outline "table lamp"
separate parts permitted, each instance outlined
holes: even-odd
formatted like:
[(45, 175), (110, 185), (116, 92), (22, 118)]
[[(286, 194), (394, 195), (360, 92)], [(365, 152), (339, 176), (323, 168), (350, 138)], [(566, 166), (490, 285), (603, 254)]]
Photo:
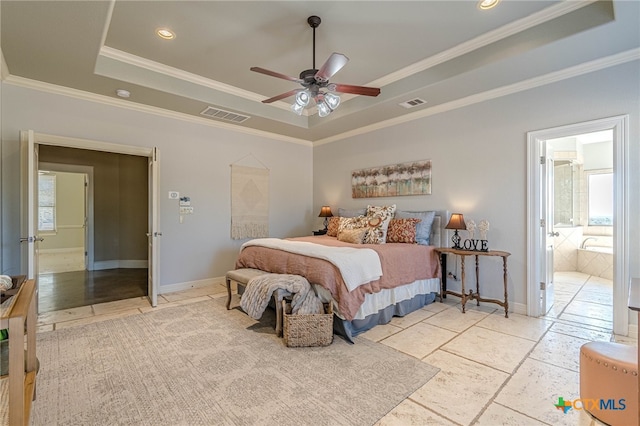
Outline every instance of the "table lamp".
[(326, 232), (328, 229), (328, 223), (329, 219), (328, 218), (333, 216), (332, 212), (331, 211), (330, 206), (322, 206), (321, 209), (320, 213), (318, 217), (323, 217), (324, 219), (324, 231)]
[(466, 230), (466, 225), (464, 221), (463, 214), (457, 213), (453, 213), (450, 217), (449, 221), (445, 227), (445, 229), (454, 229), (454, 234), (452, 237), (452, 241), (453, 245), (452, 248), (457, 249), (461, 249), (461, 246), (459, 244), (461, 239), (458, 233), (458, 230)]

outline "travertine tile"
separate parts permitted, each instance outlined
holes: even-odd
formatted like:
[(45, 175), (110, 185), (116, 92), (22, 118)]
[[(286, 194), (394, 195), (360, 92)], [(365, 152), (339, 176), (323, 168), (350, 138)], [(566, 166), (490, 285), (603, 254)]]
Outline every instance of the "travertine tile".
[(472, 327), (440, 348), (446, 351), (477, 362), (482, 364), (505, 372), (511, 374), (515, 369), (519, 365), (536, 343), (535, 341), (509, 335), (499, 332), (479, 327)]
[(448, 298), (443, 300), (441, 303), (438, 298), (436, 301), (422, 308), (423, 309), (432, 312), (437, 313), (453, 307), (456, 305), (459, 305), (459, 300), (455, 301)]
[(477, 326), (510, 335), (520, 337), (531, 340), (538, 341), (545, 332), (554, 322), (543, 318), (535, 318), (512, 313), (509, 314), (509, 318), (505, 318), (499, 310), (496, 313), (489, 315), (477, 323)]
[(426, 323), (457, 332), (460, 332), (477, 323), (489, 314), (485, 312), (480, 312), (473, 310), (468, 310), (464, 313), (457, 309), (448, 309), (437, 314), (425, 320)]
[(588, 340), (553, 332), (548, 332), (536, 346), (530, 355), (530, 358), (538, 360), (574, 371), (579, 372), (580, 350), (581, 346), (589, 342)]
[(142, 296), (144, 297), (133, 298), (98, 304), (93, 305), (94, 314), (99, 315), (108, 314), (132, 309), (137, 307), (137, 309), (146, 307), (150, 306), (149, 300), (146, 296)]
[(521, 426), (525, 425), (530, 426), (542, 426), (546, 424), (499, 404), (492, 403), (485, 411), (474, 425), (481, 426), (494, 426), (498, 425), (513, 426)]
[(415, 357), (421, 359), (438, 348), (440, 346), (458, 335), (454, 332), (430, 325), (424, 322), (420, 322), (381, 341), (381, 343), (394, 348), (402, 352)]
[(436, 314), (433, 312), (422, 309), (420, 309), (402, 317), (393, 317), (390, 323), (395, 326), (402, 328), (406, 328)]
[(509, 376), (505, 373), (443, 351), (438, 350), (423, 360), (428, 363), (442, 370), (409, 398), (439, 414), (460, 424), (467, 425), (477, 416)]
[(597, 327), (603, 329), (612, 330), (612, 321), (608, 321), (600, 319), (581, 316), (564, 312), (558, 316), (558, 320), (580, 324), (585, 324), (583, 325)]
[(588, 301), (579, 301), (575, 300), (568, 304), (565, 310), (565, 314), (569, 314), (611, 322), (613, 321), (613, 312), (612, 305), (605, 305)]
[(223, 288), (217, 284), (211, 284), (213, 285), (202, 286), (176, 292), (163, 294), (164, 298), (171, 302), (186, 299), (218, 293), (226, 292), (226, 287)]
[(379, 325), (359, 335), (371, 341), (379, 342), (379, 341), (397, 333), (404, 329), (391, 324), (385, 324), (383, 325)]
[(141, 314), (140, 309), (129, 309), (110, 313), (76, 320), (57, 323), (55, 325), (55, 330), (66, 328), (95, 323), (112, 319), (128, 317), (128, 316)]
[(590, 277), (590, 275), (579, 272), (555, 272), (554, 275), (554, 281), (557, 283), (580, 284), (584, 284)]
[(612, 341), (619, 343), (635, 346), (639, 345), (638, 344), (638, 341), (637, 336), (628, 336), (614, 335)]
[(611, 337), (611, 331), (595, 327), (578, 324), (560, 322), (556, 322), (551, 326), (550, 331), (592, 341), (610, 341)]
[(498, 394), (494, 401), (511, 409), (550, 425), (585, 426), (591, 424), (591, 417), (582, 410), (571, 410), (566, 414), (555, 407), (560, 397), (567, 401), (571, 401), (579, 398), (579, 373), (568, 369), (552, 365), (536, 360), (528, 358), (520, 367)]
[(155, 307), (149, 306), (144, 307), (138, 309), (143, 313), (151, 312), (155, 310), (182, 305), (190, 303), (194, 303), (204, 301), (211, 300), (211, 297), (207, 296), (199, 296), (201, 297), (196, 297), (188, 299), (185, 299), (173, 302), (166, 302)]
[(82, 306), (84, 307), (73, 308), (65, 310), (48, 312), (38, 316), (37, 325), (53, 324), (54, 323), (66, 321), (75, 320), (83, 318), (92, 317), (94, 314), (93, 310), (91, 306)]
[(377, 426), (421, 426), (425, 425), (444, 426), (455, 425), (457, 424), (442, 417), (436, 414), (408, 399), (401, 403), (374, 425)]

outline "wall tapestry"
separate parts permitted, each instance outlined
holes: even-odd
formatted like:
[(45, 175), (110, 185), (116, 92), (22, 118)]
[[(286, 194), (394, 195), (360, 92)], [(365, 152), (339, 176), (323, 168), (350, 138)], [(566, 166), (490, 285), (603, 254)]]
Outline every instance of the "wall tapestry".
[(383, 197), (417, 195), (431, 194), (431, 160), (417, 161), (358, 170), (352, 172), (352, 198), (362, 198)]
[(268, 221), (269, 205), (269, 169), (257, 168), (235, 165), (231, 165), (231, 235), (232, 239), (269, 237), (269, 225)]

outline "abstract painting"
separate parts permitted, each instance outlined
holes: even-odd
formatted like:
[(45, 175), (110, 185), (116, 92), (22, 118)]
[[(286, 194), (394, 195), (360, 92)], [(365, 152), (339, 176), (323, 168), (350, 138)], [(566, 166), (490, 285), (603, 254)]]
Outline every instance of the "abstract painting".
[(431, 194), (431, 160), (416, 161), (357, 170), (352, 172), (352, 198), (365, 198), (422, 195)]

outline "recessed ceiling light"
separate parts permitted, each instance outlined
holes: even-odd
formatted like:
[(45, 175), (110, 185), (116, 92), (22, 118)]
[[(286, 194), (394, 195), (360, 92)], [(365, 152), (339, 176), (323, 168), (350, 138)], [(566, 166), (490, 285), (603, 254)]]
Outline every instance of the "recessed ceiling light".
[(130, 93), (128, 90), (122, 89), (117, 89), (116, 91), (116, 95), (122, 98), (128, 98), (130, 97)]
[(494, 7), (498, 4), (500, 0), (480, 0), (478, 3), (478, 8), (482, 10), (486, 10), (490, 9)]
[(168, 40), (174, 39), (176, 35), (175, 34), (174, 32), (166, 28), (160, 28), (156, 30), (156, 33), (160, 38)]

